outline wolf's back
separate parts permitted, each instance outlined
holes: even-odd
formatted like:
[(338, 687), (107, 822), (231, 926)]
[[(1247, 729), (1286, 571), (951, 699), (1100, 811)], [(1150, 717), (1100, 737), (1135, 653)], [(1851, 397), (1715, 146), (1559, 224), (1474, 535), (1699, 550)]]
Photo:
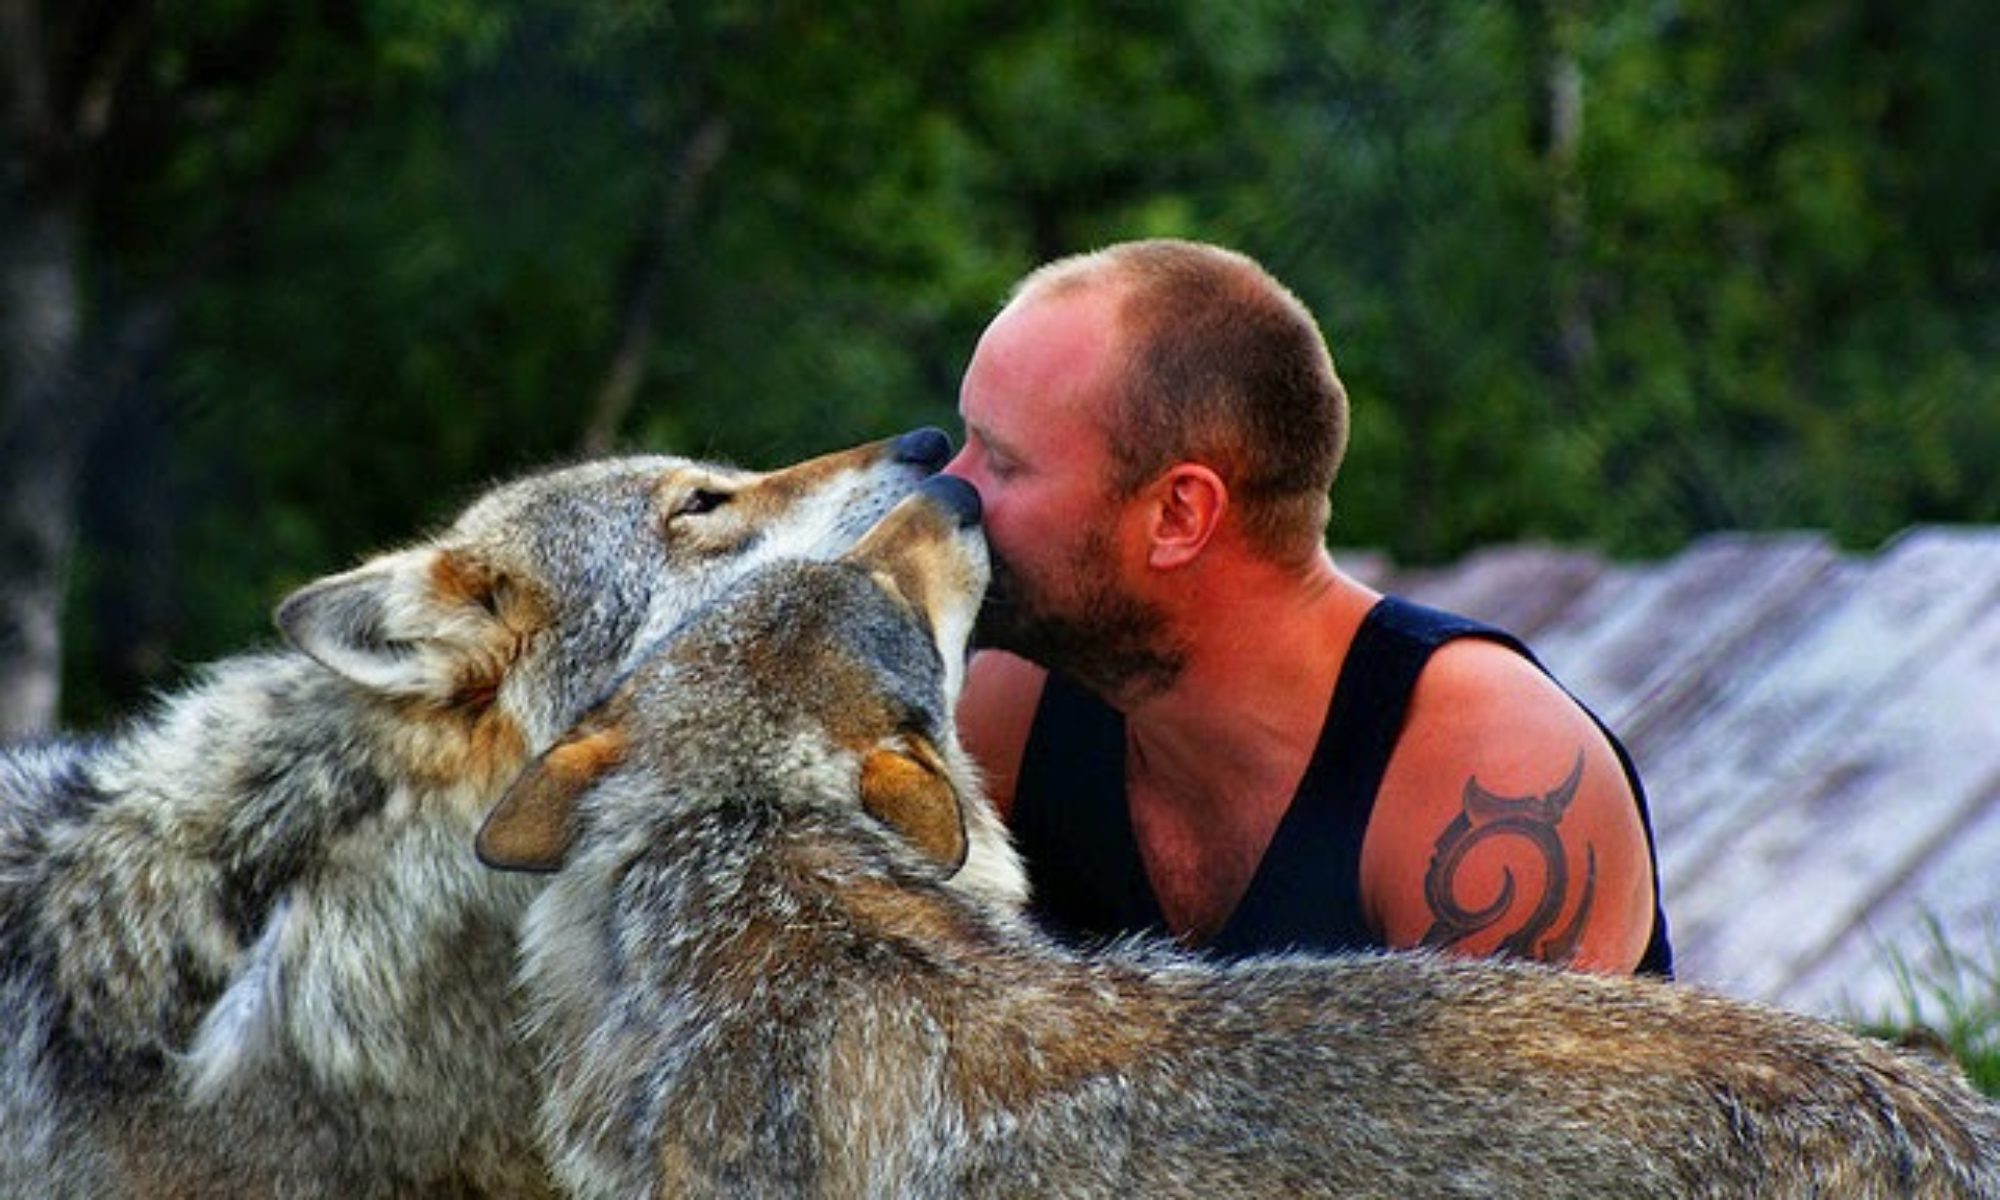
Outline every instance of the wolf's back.
[(1217, 973), (1165, 957), (1113, 955), (1088, 967), (1100, 986), (1130, 997), (1130, 1012), (1107, 1011), (1136, 1043), (1124, 1068), (1012, 1118), (972, 1159), (985, 1162), (964, 1190), (1001, 1196), (1025, 1179), (1053, 1194), (1264, 1194), (1435, 1197), (1933, 1196), (2000, 1197), (2000, 1109), (1946, 1067), (1814, 1020), (1671, 985), (1561, 973), (1527, 964), (1477, 963), (1415, 955), (1250, 962)]

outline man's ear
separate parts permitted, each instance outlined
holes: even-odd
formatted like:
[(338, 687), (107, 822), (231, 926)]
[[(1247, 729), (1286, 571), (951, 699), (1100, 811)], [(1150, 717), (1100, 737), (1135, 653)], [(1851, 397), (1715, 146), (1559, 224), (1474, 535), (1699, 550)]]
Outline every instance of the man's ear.
[(482, 657), (481, 652), (494, 638), (498, 623), (493, 614), (489, 574), (458, 551), (425, 548), (384, 555), (356, 569), (319, 580), (286, 597), (275, 612), (275, 622), (291, 644), (327, 668), (368, 689), (390, 695), (448, 700), (465, 684), (467, 662)]
[(562, 867), (575, 836), (574, 812), (580, 796), (623, 758), (627, 741), (621, 728), (613, 727), (573, 733), (537, 759), (510, 787), (488, 815), (475, 840), (476, 853), (484, 864), (500, 870), (548, 873)]
[(1227, 486), (1216, 472), (1203, 465), (1185, 462), (1174, 464), (1148, 485), (1154, 502), (1149, 530), (1149, 565), (1161, 568), (1179, 567), (1195, 560), (1216, 532), (1230, 503)]
[(941, 758), (929, 741), (913, 736), (906, 747), (877, 747), (864, 757), (861, 768), (860, 790), (862, 806), (868, 813), (898, 831), (921, 852), (954, 873), (964, 864), (969, 846), (959, 797), (944, 771)]

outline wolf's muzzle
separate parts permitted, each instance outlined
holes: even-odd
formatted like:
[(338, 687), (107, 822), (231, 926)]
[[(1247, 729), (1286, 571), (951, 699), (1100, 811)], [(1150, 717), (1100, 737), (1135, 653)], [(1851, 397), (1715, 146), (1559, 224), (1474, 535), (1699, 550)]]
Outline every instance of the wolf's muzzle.
[(923, 481), (916, 490), (936, 503), (954, 517), (959, 528), (969, 528), (979, 524), (982, 514), (982, 501), (976, 489), (970, 484), (955, 476), (937, 475)]

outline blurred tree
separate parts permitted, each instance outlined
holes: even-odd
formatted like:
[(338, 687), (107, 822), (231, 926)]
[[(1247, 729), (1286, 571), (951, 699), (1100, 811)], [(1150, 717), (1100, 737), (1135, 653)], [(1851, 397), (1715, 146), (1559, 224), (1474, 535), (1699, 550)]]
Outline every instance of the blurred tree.
[(958, 373), (977, 331), (1015, 278), (1040, 260), (1117, 238), (1168, 233), (1236, 244), (1272, 265), (1321, 315), (1356, 406), (1353, 454), (1335, 495), (1336, 539), (1430, 562), (1491, 540), (1539, 535), (1652, 554), (1720, 525), (1813, 524), (1863, 542), (1915, 519), (2000, 519), (2000, 409), (1991, 365), (2000, 335), (2000, 165), (1983, 126), (2000, 104), (1991, 23), (1973, 0), (1620, 0), (1376, 0), (1339, 6), (1288, 0), (827, 5), (795, 0), (304, 0), (89, 3), (0, 0), (8, 125), (0, 246), (8, 391), (0, 416), (0, 682), (47, 713), (56, 603), (68, 558), (66, 713), (89, 723), (193, 662), (264, 636), (267, 606), (287, 588), (437, 520), (489, 478), (561, 456), (640, 445), (766, 464), (919, 423), (952, 424)]
[(8, 568), (0, 578), (0, 737), (40, 732), (54, 719), (59, 689), (61, 596), (73, 535), (72, 503), (82, 446), (100, 418), (106, 384), (81, 376), (84, 308), (80, 277), (88, 157), (109, 131), (119, 89), (148, 21), (143, 9), (103, 11), (94, 23), (63, 7), (24, 0), (0, 2), (0, 88), (6, 130), (0, 156), (0, 357), (4, 357), (5, 394), (0, 394), (0, 477), (9, 481), (0, 503), (0, 553)]
[[(167, 522), (123, 519), (157, 504), (159, 440), (171, 430), (159, 377), (185, 310), (227, 265), (252, 251), (271, 210), (299, 186), (359, 112), (394, 105), (404, 84), (436, 67), (441, 51), (477, 22), (470, 5), (448, 0), (405, 5), (186, 3), (163, 16), (142, 0), (66, 4), (3, 0), (0, 15), (6, 57), (4, 165), (0, 171), (0, 271), (7, 391), (0, 413), (0, 476), (10, 481), (0, 523), (8, 570), (0, 578), (0, 734), (46, 729), (55, 714), (60, 643), (57, 618), (71, 564), (79, 495), (93, 460), (119, 467), (120, 505), (97, 505), (113, 545), (97, 544), (91, 558), (127, 597), (157, 595), (162, 579), (133, 571), (163, 568), (162, 547), (118, 544), (123, 538), (164, 536)], [(122, 604), (113, 619), (93, 625), (102, 658), (128, 663), (154, 611)]]
[(1585, 174), (1596, 198), (1591, 217), (1592, 289), (1603, 337), (1585, 390), (1594, 398), (1575, 447), (1589, 474), (1610, 484), (1591, 534), (1619, 549), (1660, 552), (1707, 528), (1813, 524), (1853, 543), (1870, 544), (1914, 520), (1996, 519), (2000, 501), (1990, 473), (1973, 467), (2000, 439), (2000, 384), (1988, 367), (2000, 345), (2000, 156), (1969, 131), (1970, 113), (2000, 111), (1995, 25), (1958, 0), (1760, 0), (1748, 4), (1690, 0), (1596, 22), (1586, 55), (1600, 115), (1585, 143)]

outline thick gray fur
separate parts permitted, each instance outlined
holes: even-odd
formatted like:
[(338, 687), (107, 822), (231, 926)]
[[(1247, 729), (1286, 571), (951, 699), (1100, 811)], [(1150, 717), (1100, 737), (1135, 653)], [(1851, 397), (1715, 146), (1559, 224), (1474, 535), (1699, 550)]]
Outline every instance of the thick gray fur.
[(879, 443), (767, 475), (655, 455), (558, 468), (496, 488), (435, 537), (301, 589), (277, 613), (291, 648), (226, 660), (114, 737), (11, 748), (0, 761), (0, 1197), (509, 1197), (553, 1194), (532, 1130), (537, 1091), (511, 988), (518, 922), (536, 886), (480, 867), (470, 844), (481, 817), (518, 771), (597, 699), (645, 646), (766, 559), (838, 552), (943, 461), (943, 437)]

